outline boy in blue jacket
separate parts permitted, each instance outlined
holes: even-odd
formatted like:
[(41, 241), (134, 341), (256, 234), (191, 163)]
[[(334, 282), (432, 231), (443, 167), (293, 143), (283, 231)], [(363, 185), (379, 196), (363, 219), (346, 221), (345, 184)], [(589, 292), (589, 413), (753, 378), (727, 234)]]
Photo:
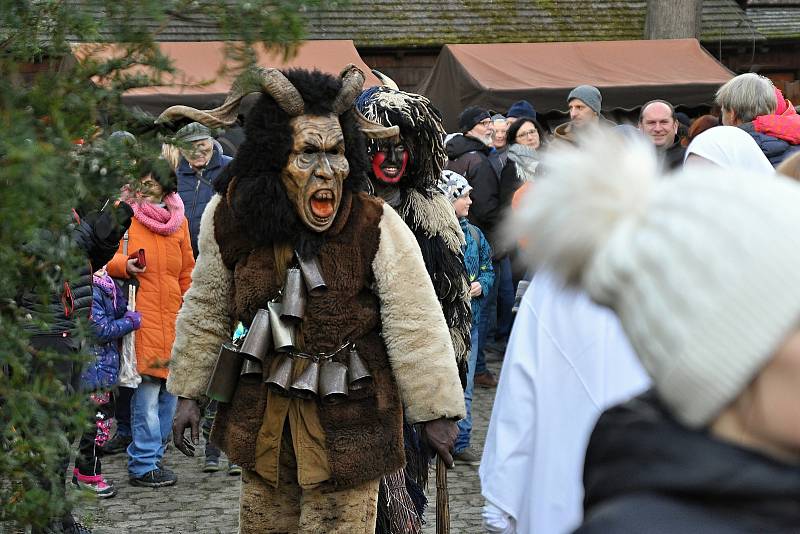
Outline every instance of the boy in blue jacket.
[(492, 251), (487, 239), (479, 228), (469, 223), (467, 218), (472, 201), (470, 195), (472, 188), (464, 176), (449, 170), (443, 170), (438, 186), (441, 191), (451, 202), (465, 237), (464, 261), (470, 284), (470, 289), (472, 316), (471, 335), (471, 347), (468, 366), (467, 385), (464, 393), (467, 415), (458, 423), (459, 433), (454, 449), (454, 460), (469, 465), (479, 465), (481, 456), (470, 446), (472, 423), (471, 405), (473, 394), (475, 369), (477, 361), (478, 339), (478, 328), (485, 305), (485, 296), (489, 293), (495, 277), (492, 265)]

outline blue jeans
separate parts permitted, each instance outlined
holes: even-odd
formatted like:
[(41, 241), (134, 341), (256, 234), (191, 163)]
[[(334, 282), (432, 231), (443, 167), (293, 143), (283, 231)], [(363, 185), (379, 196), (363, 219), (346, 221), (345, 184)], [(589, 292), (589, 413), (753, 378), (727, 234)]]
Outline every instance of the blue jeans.
[(459, 433), (454, 446), (454, 452), (459, 453), (466, 449), (470, 444), (472, 425), (472, 421), (471, 406), (473, 397), (474, 385), (474, 379), (478, 352), (479, 330), (479, 325), (473, 325), (471, 332), (471, 347), (468, 365), (467, 378), (467, 385), (464, 394), (466, 409), (466, 417), (458, 422)]
[(513, 284), (510, 258), (506, 257), (501, 260), (493, 261), (493, 267), (495, 274), (495, 279), (485, 301), (480, 321), (479, 348), (476, 366), (476, 374), (481, 374), (487, 371), (484, 349), (491, 337), (492, 329), (495, 334), (491, 341), (503, 341), (507, 339), (510, 332), (513, 320), (512, 310), (515, 296), (515, 291)]
[(176, 409), (177, 398), (166, 390), (166, 380), (143, 377), (143, 381), (139, 385), (133, 396), (131, 407), (132, 441), (127, 450), (129, 458), (128, 463), (128, 471), (130, 476), (139, 477), (155, 469), (163, 456), (171, 429), (173, 417)]

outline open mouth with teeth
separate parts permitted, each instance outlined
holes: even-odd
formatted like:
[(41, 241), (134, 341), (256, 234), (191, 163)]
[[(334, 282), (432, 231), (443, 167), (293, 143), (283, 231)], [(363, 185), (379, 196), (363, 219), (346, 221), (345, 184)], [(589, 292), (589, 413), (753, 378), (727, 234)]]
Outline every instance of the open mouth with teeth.
[(390, 183), (395, 183), (400, 180), (401, 176), (401, 169), (397, 167), (393, 166), (382, 166), (381, 169), (383, 176), (383, 181)]
[(311, 213), (317, 220), (323, 222), (332, 217), (335, 211), (335, 196), (332, 190), (328, 189), (320, 189), (312, 195), (309, 202)]

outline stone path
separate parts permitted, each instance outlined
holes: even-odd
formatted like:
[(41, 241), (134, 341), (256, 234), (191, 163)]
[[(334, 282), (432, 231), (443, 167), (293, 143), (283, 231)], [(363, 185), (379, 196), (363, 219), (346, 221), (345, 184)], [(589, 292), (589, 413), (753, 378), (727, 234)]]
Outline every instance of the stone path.
[[(172, 487), (156, 489), (129, 486), (126, 468), (126, 457), (125, 453), (103, 458), (104, 475), (115, 481), (118, 491), (117, 497), (104, 500), (86, 500), (81, 503), (77, 514), (83, 522), (91, 526), (95, 534), (145, 533), (150, 534), (166, 533), (177, 534), (228, 534), (237, 532), (238, 522), (239, 477), (229, 476), (225, 469), (213, 474), (201, 473), (203, 457), (187, 458), (171, 447), (166, 454), (164, 463), (178, 475), (178, 483)], [(456, 465), (448, 474), (452, 532), (462, 534), (483, 533), (481, 517), (482, 500), (477, 466)], [(473, 411), (474, 426), (472, 445), (481, 452), (494, 397), (494, 389), (477, 388)], [(426, 516), (425, 534), (435, 534), (435, 472), (431, 471), (429, 494), (430, 506)], [(499, 363), (490, 361), (488, 366), (498, 373)]]

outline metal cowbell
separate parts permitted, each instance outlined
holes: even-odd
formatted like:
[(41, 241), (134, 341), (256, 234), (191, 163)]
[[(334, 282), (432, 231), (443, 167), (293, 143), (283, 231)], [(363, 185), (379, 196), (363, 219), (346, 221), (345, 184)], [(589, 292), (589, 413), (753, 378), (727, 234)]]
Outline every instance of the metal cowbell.
[(327, 360), (321, 365), (319, 382), (320, 394), (323, 403), (328, 404), (335, 404), (346, 399), (348, 394), (347, 375), (347, 367), (341, 363)]
[(349, 350), (347, 373), (348, 382), (350, 390), (360, 390), (372, 384), (373, 378), (366, 365), (354, 347)]
[(263, 309), (259, 309), (256, 314), (251, 324), (240, 350), (240, 352), (245, 358), (263, 363), (272, 340), (270, 315), (268, 311)]
[(295, 330), (296, 326), (289, 321), (281, 318), (282, 310), (282, 304), (278, 302), (269, 302), (268, 306), (272, 335), (274, 347), (277, 352), (287, 352), (295, 349)]
[(278, 392), (285, 395), (289, 393), (289, 384), (291, 380), (293, 365), (293, 361), (287, 354), (281, 354), (276, 357), (280, 358), (278, 365), (265, 381), (268, 387), (274, 391)]
[(300, 269), (294, 267), (287, 269), (286, 278), (282, 300), (282, 311), (281, 316), (283, 319), (296, 320), (303, 320), (307, 300), (306, 287)]
[(319, 296), (327, 290), (327, 286), (322, 275), (318, 258), (316, 256), (305, 261), (297, 252), (296, 254), (308, 293), (313, 296)]
[(228, 403), (231, 401), (239, 379), (240, 373), (244, 358), (239, 352), (236, 346), (230, 342), (226, 342), (221, 346), (212, 376), (207, 387), (206, 396), (219, 402)]
[(301, 399), (312, 399), (316, 397), (318, 392), (320, 365), (318, 361), (314, 360), (310, 360), (307, 367), (297, 379), (290, 385), (290, 394)]
[(245, 358), (244, 363), (241, 370), (241, 376), (263, 376), (263, 367), (262, 363), (258, 361)]

